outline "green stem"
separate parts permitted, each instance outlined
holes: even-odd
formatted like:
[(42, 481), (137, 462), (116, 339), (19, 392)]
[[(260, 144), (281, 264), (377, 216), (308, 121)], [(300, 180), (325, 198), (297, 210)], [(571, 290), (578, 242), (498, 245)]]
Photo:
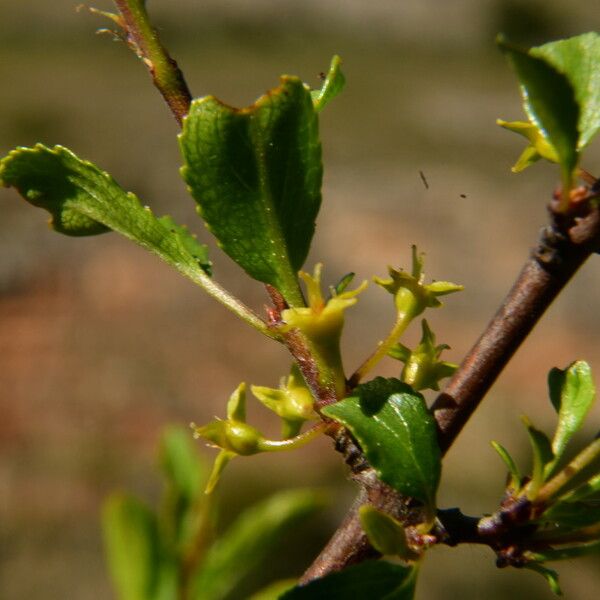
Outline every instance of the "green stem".
[(596, 439), (590, 445), (585, 448), (563, 469), (553, 478), (541, 488), (535, 499), (536, 504), (540, 503), (543, 504), (565, 492), (567, 488), (574, 478), (581, 474), (582, 471), (596, 461), (600, 456), (600, 439)]
[(398, 311), (396, 322), (388, 335), (384, 340), (380, 342), (376, 350), (356, 371), (349, 380), (352, 387), (356, 385), (376, 366), (379, 361), (385, 357), (404, 332), (412, 320), (422, 312), (421, 305), (411, 292), (410, 298), (404, 297), (403, 310)]
[(264, 321), (249, 308), (217, 283), (210, 277), (204, 273), (193, 271), (182, 270), (186, 276), (190, 278), (195, 283), (201, 287), (210, 295), (248, 324), (266, 336), (277, 341), (282, 341), (282, 336), (276, 331), (270, 328)]
[(296, 449), (303, 446), (322, 433), (327, 425), (323, 422), (320, 422), (304, 432), (292, 438), (281, 440), (264, 440), (260, 442), (260, 450), (264, 452), (271, 452)]
[(157, 32), (150, 23), (144, 0), (114, 0), (122, 18), (128, 41), (138, 55), (146, 65), (152, 77), (153, 82), (164, 98), (180, 126), (184, 117), (188, 113), (192, 98), (191, 94), (181, 71), (160, 42)]

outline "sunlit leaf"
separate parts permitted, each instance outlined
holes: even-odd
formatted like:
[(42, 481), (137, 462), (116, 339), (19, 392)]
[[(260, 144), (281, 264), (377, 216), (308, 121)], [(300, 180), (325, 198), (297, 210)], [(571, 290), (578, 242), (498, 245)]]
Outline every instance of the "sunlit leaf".
[(564, 370), (553, 368), (548, 375), (549, 392), (551, 401), (558, 414), (558, 423), (552, 443), (552, 449), (556, 458), (552, 467), (554, 471), (557, 462), (563, 454), (570, 439), (581, 427), (595, 399), (595, 387), (589, 365), (583, 361), (577, 361)]
[(310, 246), (321, 201), (322, 166), (317, 117), (310, 93), (298, 78), (283, 76), (279, 87), (272, 90), (246, 109), (234, 109), (211, 96), (195, 100), (184, 122), (180, 145), (184, 160), (182, 175), (199, 207), (199, 212), (225, 252), (254, 278), (277, 288), (291, 305), (303, 305), (296, 275), (306, 258)]
[(329, 70), (320, 89), (311, 91), (311, 95), (315, 106), (315, 110), (320, 111), (343, 90), (346, 81), (341, 69), (341, 58), (336, 55), (332, 58)]
[(113, 230), (151, 251), (194, 281), (206, 277), (210, 264), (208, 260), (206, 247), (199, 244), (185, 228), (174, 224), (170, 218), (156, 218), (149, 208), (142, 207), (137, 198), (131, 193), (127, 193), (107, 174), (91, 163), (80, 159), (67, 149), (59, 146), (50, 149), (40, 144), (32, 148), (17, 148), (0, 162), (0, 179), (5, 186), (15, 187), (30, 204), (46, 209), (52, 215), (51, 224), (56, 231), (73, 236), (86, 236)]
[(558, 71), (567, 77), (574, 90), (579, 109), (578, 129), (579, 133), (578, 148), (580, 149), (588, 145), (600, 128), (600, 35), (595, 32), (591, 32), (567, 39), (555, 41), (531, 49), (530, 54), (535, 57), (543, 58)]
[(386, 379), (379, 377), (355, 389), (355, 395), (325, 408), (323, 413), (345, 425), (357, 439), (365, 453), (366, 457), (381, 479), (405, 495), (418, 499), (431, 509), (435, 506), (435, 496), (441, 473), (440, 451), (437, 442), (436, 425), (429, 412), (422, 396), (397, 379)]

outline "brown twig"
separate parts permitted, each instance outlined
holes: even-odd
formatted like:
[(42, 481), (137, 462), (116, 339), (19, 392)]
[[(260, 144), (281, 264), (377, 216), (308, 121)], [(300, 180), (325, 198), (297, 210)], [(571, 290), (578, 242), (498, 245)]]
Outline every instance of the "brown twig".
[[(514, 285), (497, 313), (467, 356), (442, 394), (437, 398), (432, 409), (438, 425), (440, 444), (444, 453), (449, 448), (471, 415), (504, 367), (560, 291), (590, 255), (600, 249), (600, 211), (595, 203), (578, 199), (567, 213), (558, 213), (555, 200), (550, 206), (551, 224), (542, 233), (540, 242), (524, 266)], [(322, 552), (303, 576), (302, 583), (343, 568), (369, 555), (368, 542), (361, 528), (356, 503)], [(479, 538), (471, 519), (467, 525), (464, 541), (470, 542)], [(408, 499), (397, 496), (395, 500), (403, 505)], [(364, 490), (356, 501), (364, 501)], [(454, 542), (459, 543), (455, 533)], [(397, 512), (397, 505), (391, 513)]]
[(497, 312), (446, 387), (433, 404), (432, 410), (438, 425), (440, 445), (443, 453), (447, 451), (500, 373), (559, 293), (589, 256), (600, 248), (600, 215), (598, 207), (588, 201), (573, 206), (573, 210), (567, 214), (559, 213), (550, 208), (552, 224), (542, 231), (540, 242), (524, 266), (515, 283)]
[(183, 75), (176, 62), (168, 53), (161, 43), (156, 30), (151, 25), (143, 0), (114, 0), (122, 19), (122, 23), (128, 43), (145, 64), (151, 75), (154, 85), (159, 90), (180, 126), (184, 117), (189, 111), (192, 97)]

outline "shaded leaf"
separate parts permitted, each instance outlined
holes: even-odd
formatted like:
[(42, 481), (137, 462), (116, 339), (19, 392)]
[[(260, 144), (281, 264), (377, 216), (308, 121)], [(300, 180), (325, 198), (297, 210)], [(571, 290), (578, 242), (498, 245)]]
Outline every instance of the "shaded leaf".
[(58, 146), (51, 149), (39, 144), (32, 148), (17, 148), (0, 162), (0, 179), (5, 186), (15, 187), (30, 204), (46, 209), (52, 216), (51, 225), (58, 232), (73, 236), (86, 236), (113, 230), (151, 251), (195, 282), (206, 277), (210, 264), (208, 260), (206, 247), (198, 244), (193, 236), (183, 227), (175, 225), (170, 218), (157, 219), (149, 209), (141, 206), (138, 199), (131, 193), (127, 193), (107, 174), (91, 163), (80, 159), (66, 148)]
[(600, 496), (600, 475), (596, 475), (568, 494), (563, 499), (569, 502), (594, 498), (596, 495)]
[(559, 502), (551, 506), (551, 508), (544, 512), (540, 521), (550, 521), (555, 522), (562, 527), (580, 528), (600, 524), (600, 503), (585, 502), (581, 501), (577, 502), (572, 502)]
[(359, 508), (359, 514), (361, 525), (366, 534), (372, 546), (379, 552), (384, 555), (393, 555), (407, 558), (412, 554), (407, 543), (405, 530), (401, 523), (371, 505), (365, 504)]
[(347, 600), (351, 598), (368, 598), (372, 600), (411, 600), (414, 596), (418, 568), (415, 566), (409, 567), (382, 561), (367, 561), (362, 563), (328, 575), (320, 579), (315, 580), (306, 585), (297, 587), (281, 596), (281, 600)]
[(198, 454), (190, 431), (175, 427), (168, 427), (162, 435), (159, 452), (159, 459), (161, 467), (166, 477), (166, 483), (162, 505), (162, 515), (166, 530), (175, 545), (180, 547), (194, 539), (196, 533), (201, 525), (201, 518), (199, 500), (202, 494), (202, 485), (207, 476), (206, 469)]
[(292, 528), (324, 506), (325, 500), (323, 493), (309, 490), (299, 490), (279, 493), (246, 510), (216, 542), (207, 553), (204, 561), (193, 577), (193, 593), (191, 597), (197, 600), (207, 600), (220, 599), (232, 590), (249, 573), (261, 565), (267, 556)]
[(592, 542), (554, 549), (549, 549), (542, 552), (528, 553), (533, 557), (535, 561), (542, 562), (546, 562), (571, 559), (586, 556), (600, 554), (600, 541), (596, 541)]
[(211, 96), (195, 100), (184, 122), (180, 142), (184, 163), (182, 175), (199, 206), (199, 212), (225, 252), (254, 278), (277, 288), (291, 305), (298, 306), (303, 304), (296, 275), (306, 258), (315, 228), (315, 221), (321, 202), (322, 165), (317, 118), (310, 93), (296, 77), (283, 76), (279, 87), (272, 90), (246, 109), (233, 109)]
[(160, 554), (156, 516), (143, 503), (132, 497), (114, 493), (105, 502), (102, 513), (102, 525), (109, 571), (120, 600), (148, 600), (154, 597), (159, 586)]
[(346, 426), (358, 440), (369, 462), (382, 480), (405, 495), (418, 499), (431, 509), (435, 506), (435, 496), (441, 474), (441, 464), (435, 422), (429, 413), (423, 397), (399, 380), (379, 377), (355, 389), (356, 395), (326, 407), (322, 412)]
[(188, 502), (192, 502), (198, 495), (201, 490), (202, 483), (206, 476), (205, 467), (196, 449), (191, 432), (187, 429), (172, 426), (166, 428), (162, 436), (159, 452), (160, 464), (168, 480), (176, 489), (178, 493)]
[(553, 368), (548, 375), (549, 392), (551, 401), (558, 414), (558, 423), (552, 443), (552, 448), (556, 458), (553, 468), (563, 454), (570, 439), (581, 427), (595, 399), (595, 388), (589, 365), (583, 361), (576, 361), (565, 370)]

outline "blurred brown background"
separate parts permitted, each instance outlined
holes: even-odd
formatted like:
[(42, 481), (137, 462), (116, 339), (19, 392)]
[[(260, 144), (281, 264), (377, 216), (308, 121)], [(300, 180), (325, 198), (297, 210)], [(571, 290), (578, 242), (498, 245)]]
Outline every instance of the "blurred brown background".
[[(148, 3), (165, 41), (180, 64), (195, 95), (214, 94), (230, 104), (245, 105), (274, 84), (281, 73), (297, 74), (316, 87), (334, 52), (343, 56), (348, 88), (321, 117), (325, 164), (324, 201), (309, 266), (322, 259), (328, 284), (354, 269), (359, 280), (385, 274), (386, 265), (409, 266), (411, 243), (425, 251), (427, 275), (463, 283), (467, 291), (447, 299), (445, 309), (427, 315), (440, 341), (453, 345), (447, 357), (458, 362), (497, 307), (545, 221), (545, 205), (557, 181), (557, 170), (541, 163), (519, 177), (508, 171), (524, 144), (493, 124), (497, 116), (511, 120), (522, 118), (516, 80), (492, 41), (499, 30), (526, 45), (598, 28), (584, 0), (456, 0), (448, 3), (437, 0), (228, 0), (153, 0)], [(0, 235), (0, 598), (15, 599), (111, 598), (102, 560), (98, 513), (103, 496), (117, 487), (129, 489), (153, 502), (160, 492), (154, 465), (156, 443), (164, 423), (203, 422), (224, 413), (224, 401), (240, 380), (274, 386), (290, 362), (283, 350), (247, 328), (199, 290), (139, 248), (113, 234), (87, 239), (69, 239), (48, 230), (46, 214), (27, 206), (11, 191), (1, 190)], [(142, 67), (124, 45), (93, 31), (108, 24), (84, 11), (74, 12), (75, 0), (0, 0), (0, 152), (37, 142), (65, 145), (108, 171), (159, 213), (168, 212), (208, 240), (178, 174), (177, 128)], [(491, 438), (502, 442), (524, 460), (528, 454), (518, 416), (524, 412), (548, 430), (554, 420), (544, 384), (548, 369), (584, 357), (600, 372), (599, 332), (600, 260), (592, 259), (553, 307), (491, 393), (446, 460), (439, 504), (477, 513), (492, 512), (502, 491), (503, 467), (488, 445)], [(335, 488), (335, 506), (294, 544), (287, 543), (281, 570), (259, 574), (255, 584), (275, 576), (299, 574), (329, 535), (354, 494), (327, 439), (289, 456), (235, 460), (221, 484), (227, 522), (244, 505), (282, 486), (313, 485)], [(552, 598), (542, 579), (534, 574), (495, 570), (490, 551), (466, 547), (455, 550), (434, 549), (426, 562), (418, 597), (422, 600), (465, 598)], [(393, 317), (389, 296), (372, 284), (349, 315), (344, 347), (347, 370), (352, 370), (385, 332)], [(591, 600), (600, 590), (599, 560), (559, 565), (566, 597)], [(265, 293), (214, 248), (215, 277), (260, 312)], [(600, 173), (598, 143), (588, 152), (585, 167)], [(255, 423), (273, 433), (273, 422), (259, 409), (251, 413)], [(397, 365), (386, 363), (379, 372), (396, 375)], [(98, 0), (92, 5), (110, 10), (111, 2)], [(425, 189), (418, 171), (425, 173), (430, 189)], [(415, 325), (408, 342), (418, 337)], [(597, 409), (589, 422), (599, 422)]]

